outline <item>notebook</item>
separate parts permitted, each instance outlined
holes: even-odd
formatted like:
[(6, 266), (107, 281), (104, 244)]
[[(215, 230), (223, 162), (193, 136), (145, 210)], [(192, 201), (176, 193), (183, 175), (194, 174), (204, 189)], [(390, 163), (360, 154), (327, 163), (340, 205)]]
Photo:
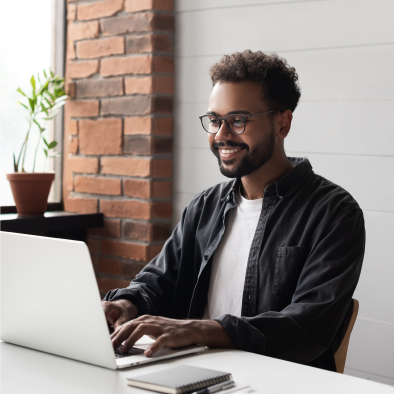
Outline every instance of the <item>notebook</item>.
[(223, 382), (227, 381), (232, 379), (231, 374), (225, 372), (185, 365), (180, 365), (182, 366), (175, 367), (157, 372), (138, 376), (134, 378), (127, 378), (128, 385), (140, 388), (171, 394), (181, 394), (191, 392)]

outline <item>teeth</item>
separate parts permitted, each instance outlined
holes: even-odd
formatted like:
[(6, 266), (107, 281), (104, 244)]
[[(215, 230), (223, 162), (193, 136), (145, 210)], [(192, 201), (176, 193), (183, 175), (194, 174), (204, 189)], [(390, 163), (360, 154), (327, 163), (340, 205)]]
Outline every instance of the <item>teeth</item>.
[(239, 149), (226, 150), (222, 149), (222, 153), (227, 154), (233, 153), (238, 151)]

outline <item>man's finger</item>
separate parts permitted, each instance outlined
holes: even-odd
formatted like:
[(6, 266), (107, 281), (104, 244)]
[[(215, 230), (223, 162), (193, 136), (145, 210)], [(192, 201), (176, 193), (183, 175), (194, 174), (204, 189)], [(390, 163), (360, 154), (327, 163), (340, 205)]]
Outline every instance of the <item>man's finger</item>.
[(156, 353), (162, 348), (168, 344), (170, 338), (169, 335), (165, 334), (164, 334), (157, 338), (157, 339), (152, 345), (145, 350), (145, 353), (144, 351), (145, 356), (149, 357), (155, 354)]
[(129, 322), (118, 327), (118, 328), (111, 336), (111, 338), (114, 349), (118, 348), (122, 343), (122, 342), (128, 338), (133, 331), (137, 328), (138, 324), (133, 321)]
[(144, 323), (139, 325), (138, 326), (129, 336), (124, 342), (124, 343), (121, 349), (122, 352), (126, 352), (129, 351), (140, 338), (145, 335), (154, 335), (159, 331), (159, 327), (156, 326), (151, 324)]

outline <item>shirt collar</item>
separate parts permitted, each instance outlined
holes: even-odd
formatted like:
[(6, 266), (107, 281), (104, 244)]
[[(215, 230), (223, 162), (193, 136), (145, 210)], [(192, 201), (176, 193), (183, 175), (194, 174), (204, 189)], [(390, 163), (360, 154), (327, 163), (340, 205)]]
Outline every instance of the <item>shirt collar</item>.
[[(288, 157), (289, 161), (294, 165), (293, 169), (285, 175), (273, 183), (267, 186), (267, 190), (268, 189), (275, 187), (276, 193), (278, 197), (282, 199), (300, 187), (305, 179), (312, 171), (312, 166), (307, 158), (298, 158)], [(241, 180), (238, 178), (233, 181), (231, 189), (221, 201), (228, 201), (232, 198), (234, 198), (235, 194), (239, 187)]]

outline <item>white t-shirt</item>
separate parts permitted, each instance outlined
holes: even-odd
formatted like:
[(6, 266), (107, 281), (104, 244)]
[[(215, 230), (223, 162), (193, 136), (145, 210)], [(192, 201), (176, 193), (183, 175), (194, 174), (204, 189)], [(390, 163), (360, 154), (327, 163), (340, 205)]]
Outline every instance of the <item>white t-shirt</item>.
[(208, 293), (208, 299), (204, 314), (204, 319), (213, 319), (224, 314), (229, 314), (240, 317), (241, 315), (242, 301), (246, 270), (250, 249), (262, 208), (263, 198), (254, 200), (247, 200), (239, 192), (235, 195), (238, 203), (237, 208), (229, 211), (226, 218), (226, 225), (225, 232), (214, 254), (213, 258), (210, 283)]

